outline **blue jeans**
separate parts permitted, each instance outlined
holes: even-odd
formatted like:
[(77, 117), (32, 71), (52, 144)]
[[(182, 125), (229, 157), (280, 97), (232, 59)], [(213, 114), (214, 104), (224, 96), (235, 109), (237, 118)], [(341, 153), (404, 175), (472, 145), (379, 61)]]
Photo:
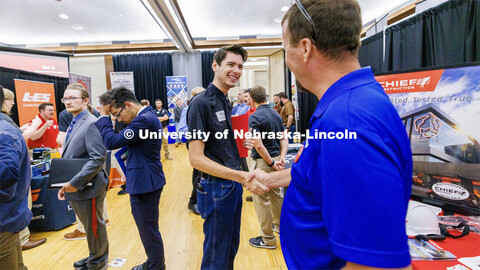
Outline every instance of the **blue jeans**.
[[(296, 131), (296, 126), (292, 124), (289, 129), (289, 133), (293, 133)], [(289, 139), (289, 143), (293, 143), (293, 134), (292, 135), (292, 139)]]
[(233, 269), (234, 259), (238, 250), (240, 238), (240, 227), (241, 219), (242, 197), (243, 189), (240, 183), (208, 176), (200, 179), (200, 187), (197, 191), (197, 204), (199, 212), (204, 220), (204, 224), (203, 228), (205, 236), (203, 247), (203, 256), (201, 269)]
[(181, 143), (182, 141), (180, 137), (179, 136), (179, 124), (181, 123), (177, 122), (174, 122), (175, 126), (175, 130), (177, 133), (176, 143)]

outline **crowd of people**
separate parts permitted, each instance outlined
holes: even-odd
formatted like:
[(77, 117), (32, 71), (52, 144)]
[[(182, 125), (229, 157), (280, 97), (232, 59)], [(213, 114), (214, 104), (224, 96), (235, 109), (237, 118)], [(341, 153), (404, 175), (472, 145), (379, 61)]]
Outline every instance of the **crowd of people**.
[[(285, 159), (289, 143), (286, 133), (295, 131), (295, 107), (284, 92), (274, 96), (274, 107), (269, 106), (265, 89), (261, 85), (241, 90), (234, 108), (228, 99), (228, 91), (239, 83), (248, 54), (241, 45), (224, 46), (216, 51), (212, 64), (214, 78), (206, 89), (195, 88), (186, 108), (181, 107), (181, 100), (176, 101), (174, 120), (177, 130), (211, 133), (228, 131), (225, 138), (193, 138), (188, 140), (189, 161), (194, 170), (192, 176), (192, 193), (187, 208), (203, 218), (204, 243), (201, 269), (232, 269), (240, 242), (242, 196), (244, 188), (252, 192), (255, 211), (259, 222), (259, 235), (252, 235), (248, 243), (255, 248), (275, 249), (278, 242), (274, 231), (279, 231), (282, 250), (286, 264), (290, 269), (389, 268), (409, 268), (410, 258), (405, 230), (405, 220), (412, 179), (412, 157), (405, 129), (395, 109), (380, 85), (376, 81), (370, 68), (361, 68), (358, 62), (359, 37), (362, 27), (359, 4), (354, 0), (330, 1), (295, 1), (282, 20), (282, 35), (286, 64), (295, 75), (298, 87), (317, 96), (320, 101), (310, 121), (312, 131), (332, 131), (348, 129), (357, 132), (358, 138), (354, 140), (307, 139), (299, 151), (291, 169), (285, 169)], [(165, 250), (159, 226), (159, 203), (166, 181), (160, 156), (163, 147), (165, 160), (172, 160), (166, 139), (141, 138), (140, 130), (167, 130), (169, 116), (160, 99), (155, 100), (156, 110), (143, 101), (139, 102), (133, 92), (124, 87), (114, 88), (101, 95), (98, 119), (89, 105), (90, 97), (80, 84), (70, 84), (61, 98), (67, 110), (60, 117), (61, 128), (53, 119), (55, 112), (53, 104), (40, 104), (39, 113), (27, 126), (14, 127), (6, 114), (0, 115), (0, 199), (2, 206), (0, 225), (0, 264), (15, 269), (24, 269), (22, 258), (19, 232), (26, 228), (32, 216), (27, 204), (31, 176), (27, 147), (63, 145), (62, 158), (84, 158), (89, 159), (80, 172), (58, 191), (58, 200), (68, 200), (77, 215), (78, 230), (87, 239), (89, 256), (73, 263), (75, 269), (107, 269), (109, 245), (106, 227), (108, 223), (105, 197), (109, 180), (104, 169), (107, 151), (126, 147), (129, 152), (125, 177), (125, 192), (130, 194), (131, 212), (147, 257), (146, 261), (132, 269), (166, 269)], [(240, 156), (233, 130), (232, 117), (248, 114), (248, 128), (253, 131), (283, 133), (281, 138), (252, 138), (244, 140), (243, 147), (250, 149), (253, 163), (250, 167)], [(0, 105), (12, 106), (3, 89), (0, 93)], [(116, 132), (114, 121), (126, 125)], [(284, 197), (278, 187), (288, 187)], [(378, 237), (379, 232), (389, 237)]]

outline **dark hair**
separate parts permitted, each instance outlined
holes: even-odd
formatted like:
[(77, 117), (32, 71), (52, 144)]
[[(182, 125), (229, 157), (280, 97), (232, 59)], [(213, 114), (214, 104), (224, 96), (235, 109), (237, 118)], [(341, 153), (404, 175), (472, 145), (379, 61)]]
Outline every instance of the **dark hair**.
[(249, 93), (250, 94), (252, 88), (246, 88), (248, 89), (244, 89), (243, 92), (244, 93)]
[(156, 99), (155, 102), (162, 102), (163, 103), (161, 99)]
[(235, 44), (237, 45), (231, 45), (225, 46), (216, 51), (214, 55), (213, 60), (219, 65), (221, 65), (222, 61), (226, 58), (227, 53), (230, 52), (241, 56), (244, 63), (247, 59), (248, 57), (248, 53), (241, 45)]
[(44, 110), (46, 110), (44, 109), (48, 106), (55, 106), (51, 103), (41, 103), (39, 106), (39, 111)]
[(279, 94), (274, 94), (273, 97), (277, 96), (278, 98)]
[(296, 4), (292, 5), (283, 18), (282, 25), (288, 20), (288, 28), (290, 35), (290, 41), (295, 48), (302, 38), (312, 38), (313, 31), (315, 31), (315, 47), (331, 59), (342, 60), (344, 52), (349, 52), (353, 55), (358, 55), (358, 50), (360, 46), (360, 36), (362, 29), (362, 24), (360, 6), (356, 0), (300, 0), (308, 13), (311, 17), (314, 23), (314, 28), (311, 24), (301, 12)]
[(142, 99), (140, 102), (141, 105), (144, 106), (149, 106), (150, 104), (149, 100), (145, 99)]
[(266, 102), (266, 91), (264, 87), (260, 86), (255, 86), (251, 88), (250, 95), (254, 102), (260, 104)]
[(99, 98), (100, 104), (103, 106), (111, 104), (112, 100), (112, 96), (113, 92), (112, 90), (107, 90), (107, 91), (100, 95)]
[(112, 89), (111, 100), (111, 105), (116, 108), (122, 108), (124, 107), (126, 102), (130, 102), (138, 104), (140, 104), (132, 91), (126, 88), (126, 87), (121, 86)]
[(281, 92), (278, 94), (279, 98), (281, 98), (288, 99), (286, 93), (285, 92)]
[(0, 108), (1, 108), (4, 102), (4, 95), (3, 88), (0, 84)]

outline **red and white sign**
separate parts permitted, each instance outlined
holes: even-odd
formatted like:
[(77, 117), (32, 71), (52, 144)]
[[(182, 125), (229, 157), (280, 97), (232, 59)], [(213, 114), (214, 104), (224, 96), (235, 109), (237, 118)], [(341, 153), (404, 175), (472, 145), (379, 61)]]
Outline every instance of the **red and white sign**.
[(434, 91), (442, 75), (444, 70), (440, 70), (423, 71), (419, 72), (405, 73), (380, 76), (375, 76), (376, 80), (381, 84), (387, 94), (399, 93), (416, 92), (425, 92)]
[(31, 54), (19, 53), (0, 51), (0, 65), (7, 68), (22, 70), (37, 73), (54, 76), (63, 77), (69, 77), (68, 58), (62, 57), (51, 56)]
[(39, 112), (38, 108), (40, 104), (45, 103), (52, 103), (56, 109), (54, 89), (54, 83), (46, 83), (42, 82), (21, 80), (15, 79), (15, 90), (17, 102), (19, 120), (20, 126), (24, 125), (34, 118)]

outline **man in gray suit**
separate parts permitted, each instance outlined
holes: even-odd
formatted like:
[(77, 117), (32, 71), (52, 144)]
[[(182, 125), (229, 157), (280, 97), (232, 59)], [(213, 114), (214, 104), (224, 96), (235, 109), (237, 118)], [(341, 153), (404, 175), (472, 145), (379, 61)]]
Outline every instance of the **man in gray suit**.
[[(108, 240), (105, 221), (103, 218), (103, 208), (104, 200), (108, 183), (108, 179), (103, 168), (104, 163), (106, 159), (106, 150), (100, 133), (95, 124), (98, 119), (87, 110), (87, 105), (89, 101), (89, 96), (81, 84), (70, 84), (65, 91), (62, 101), (65, 105), (68, 112), (72, 113), (74, 117), (67, 131), (63, 153), (63, 158), (88, 158), (89, 160), (75, 176), (58, 191), (58, 198), (61, 200), (69, 200), (72, 207), (82, 223), (84, 224), (86, 232), (89, 250), (89, 256), (74, 263), (75, 269), (90, 269), (95, 270), (108, 268)], [(90, 182), (92, 186), (87, 186)]]

